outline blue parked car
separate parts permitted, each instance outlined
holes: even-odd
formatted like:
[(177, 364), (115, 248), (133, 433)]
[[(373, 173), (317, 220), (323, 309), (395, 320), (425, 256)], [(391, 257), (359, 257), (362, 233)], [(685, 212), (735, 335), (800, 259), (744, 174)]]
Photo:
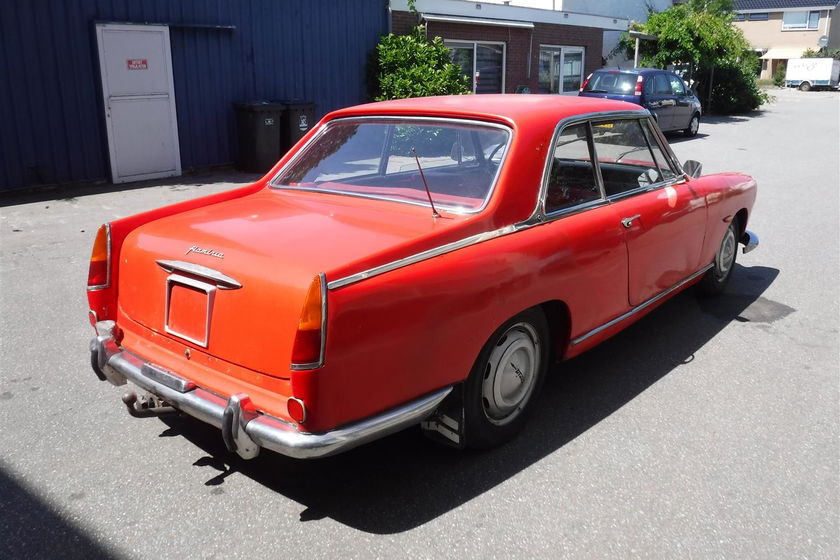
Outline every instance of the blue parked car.
[(589, 74), (580, 91), (578, 96), (597, 97), (626, 101), (643, 106), (652, 113), (662, 131), (670, 131), (681, 130), (689, 138), (697, 133), (702, 112), (700, 100), (681, 78), (672, 72), (658, 69), (637, 68), (635, 69), (601, 69)]

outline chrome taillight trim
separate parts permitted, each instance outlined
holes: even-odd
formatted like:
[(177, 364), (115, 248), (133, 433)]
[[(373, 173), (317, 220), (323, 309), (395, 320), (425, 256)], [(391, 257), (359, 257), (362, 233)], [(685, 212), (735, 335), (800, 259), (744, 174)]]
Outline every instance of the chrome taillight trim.
[(321, 300), (321, 316), (320, 339), (320, 350), (318, 362), (304, 363), (290, 363), (290, 369), (296, 371), (317, 369), (323, 366), (325, 362), (325, 351), (327, 328), (327, 314), (328, 310), (327, 299), (327, 282), (325, 273), (322, 272), (318, 274)]
[[(110, 223), (106, 223), (102, 225), (105, 227), (106, 243), (106, 282), (103, 284), (87, 286), (87, 291), (97, 291), (110, 288), (111, 284), (111, 263), (112, 257), (111, 234)], [(97, 235), (98, 237), (98, 230)]]

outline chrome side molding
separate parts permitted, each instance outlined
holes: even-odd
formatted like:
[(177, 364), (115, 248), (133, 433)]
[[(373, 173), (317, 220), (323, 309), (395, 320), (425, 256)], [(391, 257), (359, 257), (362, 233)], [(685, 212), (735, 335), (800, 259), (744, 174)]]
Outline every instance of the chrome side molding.
[(596, 328), (572, 340), (571, 344), (576, 345), (597, 334), (626, 320), (664, 298), (693, 280), (702, 275), (713, 267), (713, 264), (709, 264), (699, 270), (671, 287), (633, 308), (627, 312)]

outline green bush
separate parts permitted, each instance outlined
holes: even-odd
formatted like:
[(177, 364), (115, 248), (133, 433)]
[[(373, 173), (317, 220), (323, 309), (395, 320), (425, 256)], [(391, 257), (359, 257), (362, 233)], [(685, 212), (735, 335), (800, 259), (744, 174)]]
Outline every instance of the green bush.
[(768, 95), (759, 88), (754, 71), (754, 66), (748, 57), (740, 61), (725, 63), (714, 68), (710, 108), (706, 106), (708, 102), (708, 86), (710, 74), (704, 74), (697, 84), (704, 103), (704, 111), (711, 109), (712, 113), (725, 115), (749, 112), (757, 108), (768, 101)]
[(785, 83), (786, 67), (786, 63), (780, 63), (775, 70), (772, 75), (773, 84), (778, 87), (783, 87)]
[(840, 49), (832, 49), (822, 48), (818, 50), (810, 49), (810, 48), (805, 50), (801, 56), (801, 58), (832, 58), (840, 60)]
[(426, 37), (425, 26), (415, 26), (409, 35), (398, 35), (390, 34), (383, 36), (376, 48), (374, 61), (373, 84), (373, 98), (378, 101), (403, 98), (470, 93), (469, 78), (463, 74), (460, 67), (452, 63), (449, 52), (440, 37), (430, 39)]

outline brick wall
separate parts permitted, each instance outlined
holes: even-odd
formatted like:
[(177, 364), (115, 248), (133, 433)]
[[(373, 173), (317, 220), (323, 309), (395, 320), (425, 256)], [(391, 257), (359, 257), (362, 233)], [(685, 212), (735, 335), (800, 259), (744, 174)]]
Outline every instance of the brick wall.
[[(591, 72), (602, 66), (601, 56), (603, 39), (603, 29), (564, 25), (535, 23), (533, 29), (440, 22), (428, 22), (428, 36), (439, 36), (446, 40), (460, 40), (502, 42), (506, 45), (505, 86), (506, 93), (513, 93), (520, 84), (529, 87), (533, 93), (538, 91), (539, 45), (568, 46), (585, 47), (584, 78)], [(406, 34), (417, 22), (417, 16), (406, 12), (392, 11), (392, 29), (395, 34)]]

